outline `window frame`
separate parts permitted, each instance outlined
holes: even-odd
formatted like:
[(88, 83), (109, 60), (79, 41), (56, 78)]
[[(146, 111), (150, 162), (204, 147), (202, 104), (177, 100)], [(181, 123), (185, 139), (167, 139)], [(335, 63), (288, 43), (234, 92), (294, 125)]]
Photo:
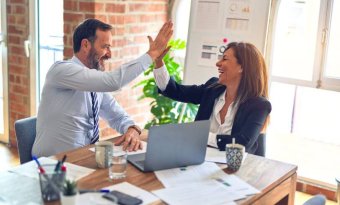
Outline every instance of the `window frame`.
[(273, 40), (276, 28), (276, 24), (278, 15), (278, 11), (280, 7), (281, 0), (277, 1), (273, 0), (270, 17), (270, 21), (271, 21), (268, 34), (269, 36), (266, 50), (268, 55), (266, 59), (269, 69), (270, 77), (272, 82), (277, 82), (296, 85), (301, 86), (317, 88), (336, 91), (340, 91), (340, 79), (330, 78), (324, 77), (325, 67), (325, 59), (327, 54), (326, 50), (329, 37), (329, 32), (328, 27), (330, 26), (331, 14), (333, 3), (334, 0), (328, 0), (326, 1), (320, 0), (320, 6), (318, 23), (317, 34), (316, 43), (315, 41), (316, 50), (314, 56), (312, 81), (296, 79), (287, 77), (275, 76), (272, 74), (273, 56), (274, 47), (273, 44)]

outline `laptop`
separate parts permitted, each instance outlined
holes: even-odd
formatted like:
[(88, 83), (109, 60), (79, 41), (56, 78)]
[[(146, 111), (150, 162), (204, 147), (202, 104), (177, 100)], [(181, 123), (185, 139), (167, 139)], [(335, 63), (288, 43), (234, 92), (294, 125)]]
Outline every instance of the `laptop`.
[(128, 161), (142, 171), (145, 172), (160, 170), (199, 164), (204, 163), (210, 126), (210, 120), (205, 120), (203, 121), (196, 121), (191, 123), (173, 124), (169, 124), (151, 127), (148, 136), (146, 153), (133, 155), (128, 155)]

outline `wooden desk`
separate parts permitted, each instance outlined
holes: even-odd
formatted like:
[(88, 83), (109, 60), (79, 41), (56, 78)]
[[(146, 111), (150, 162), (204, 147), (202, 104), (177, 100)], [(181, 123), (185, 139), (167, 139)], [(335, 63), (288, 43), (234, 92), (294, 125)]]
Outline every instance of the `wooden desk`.
[[(234, 173), (239, 177), (261, 191), (261, 193), (256, 195), (251, 196), (243, 200), (238, 201), (237, 204), (254, 204), (263, 205), (284, 204), (293, 205), (296, 186), (297, 173), (296, 175), (297, 166), (248, 154), (240, 170)], [(125, 179), (117, 180), (111, 182), (108, 177), (108, 169), (99, 169), (90, 175), (80, 180), (78, 183), (79, 189), (98, 189), (125, 181), (144, 189), (148, 191), (156, 190), (164, 187), (156, 177), (154, 173), (143, 173), (130, 164), (127, 166), (127, 176)], [(97, 169), (95, 161), (94, 153), (88, 149), (94, 145), (67, 152), (56, 155), (59, 160), (62, 159), (63, 155), (67, 153), (67, 162), (90, 168)], [(225, 169), (224, 171), (228, 173)]]

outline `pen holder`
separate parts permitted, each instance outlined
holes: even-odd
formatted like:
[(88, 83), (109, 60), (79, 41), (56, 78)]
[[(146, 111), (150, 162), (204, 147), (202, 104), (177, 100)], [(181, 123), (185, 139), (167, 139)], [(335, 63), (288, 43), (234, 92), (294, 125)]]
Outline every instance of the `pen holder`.
[(54, 171), (55, 167), (55, 165), (50, 164), (52, 165), (42, 165), (42, 168), (46, 171), (43, 173), (38, 170), (39, 175), (39, 179), (41, 191), (42, 198), (44, 202), (54, 201), (55, 200), (59, 200), (60, 198), (60, 193), (62, 189), (62, 186), (64, 182), (65, 178), (65, 172), (60, 171), (60, 170), (56, 172)]

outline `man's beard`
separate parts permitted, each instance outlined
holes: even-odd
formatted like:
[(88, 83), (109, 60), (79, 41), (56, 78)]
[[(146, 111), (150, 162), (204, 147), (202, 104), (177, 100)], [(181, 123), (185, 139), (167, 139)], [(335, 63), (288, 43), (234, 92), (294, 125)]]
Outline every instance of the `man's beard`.
[(90, 51), (90, 52), (87, 58), (89, 64), (89, 68), (91, 69), (95, 69), (100, 71), (104, 71), (104, 67), (100, 64), (100, 60), (95, 50), (92, 48)]

